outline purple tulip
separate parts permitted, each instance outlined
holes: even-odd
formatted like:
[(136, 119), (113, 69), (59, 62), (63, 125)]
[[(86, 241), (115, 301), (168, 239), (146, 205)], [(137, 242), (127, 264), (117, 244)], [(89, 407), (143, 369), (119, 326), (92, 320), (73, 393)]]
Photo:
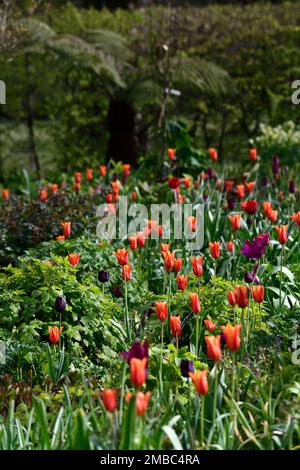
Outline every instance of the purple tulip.
[(100, 270), (98, 273), (98, 279), (100, 283), (105, 283), (109, 281), (110, 276), (109, 272), (104, 270)]
[(270, 242), (270, 237), (269, 233), (264, 233), (254, 238), (252, 242), (248, 240), (246, 241), (244, 245), (241, 249), (240, 252), (245, 256), (250, 259), (254, 259), (257, 260), (261, 258), (265, 253), (266, 249)]
[(121, 287), (119, 286), (115, 286), (113, 290), (113, 293), (116, 298), (121, 298), (123, 297), (123, 293)]
[(185, 359), (181, 361), (180, 367), (181, 375), (184, 377), (189, 378), (189, 373), (192, 372), (193, 374), (194, 370), (194, 364), (192, 360)]
[(207, 170), (207, 174), (209, 179), (210, 180), (214, 179), (215, 175), (215, 173), (213, 169), (214, 168), (209, 167)]
[(262, 180), (262, 182), (261, 182), (263, 187), (268, 187), (270, 184), (270, 180), (268, 176), (264, 176)]
[(129, 363), (132, 358), (142, 359), (145, 358), (149, 359), (149, 346), (147, 341), (144, 341), (144, 343), (142, 343), (136, 340), (131, 346), (128, 352), (121, 352), (120, 355), (123, 359)]
[(228, 209), (231, 211), (233, 211), (235, 208), (235, 199), (233, 197), (229, 197), (227, 201), (228, 205)]
[(290, 182), (289, 180), (289, 192), (293, 194), (294, 192), (295, 194), (295, 183), (292, 179)]
[(248, 272), (246, 272), (244, 276), (244, 281), (249, 284), (253, 283), (254, 279), (252, 273)]
[(67, 303), (64, 297), (60, 296), (59, 295), (56, 299), (55, 304), (55, 308), (57, 312), (63, 313), (65, 310), (67, 306)]
[(275, 175), (279, 173), (279, 170), (280, 160), (278, 156), (273, 156), (273, 172)]

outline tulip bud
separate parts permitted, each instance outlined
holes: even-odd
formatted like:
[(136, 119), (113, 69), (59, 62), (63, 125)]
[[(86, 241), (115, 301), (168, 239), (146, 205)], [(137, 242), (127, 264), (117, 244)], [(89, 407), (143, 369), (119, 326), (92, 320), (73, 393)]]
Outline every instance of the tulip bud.
[(65, 310), (67, 306), (67, 303), (64, 297), (60, 296), (57, 296), (55, 303), (55, 310), (58, 312), (63, 313)]
[(109, 281), (110, 276), (109, 272), (104, 270), (100, 270), (98, 273), (98, 279), (100, 283), (105, 283)]

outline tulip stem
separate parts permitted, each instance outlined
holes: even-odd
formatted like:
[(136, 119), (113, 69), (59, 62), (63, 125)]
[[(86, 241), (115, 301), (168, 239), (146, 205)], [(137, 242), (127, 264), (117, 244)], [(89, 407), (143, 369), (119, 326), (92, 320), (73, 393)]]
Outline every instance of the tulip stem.
[(205, 408), (205, 395), (203, 395), (201, 399), (201, 416), (200, 433), (200, 445), (202, 449), (204, 446), (204, 426)]
[(279, 301), (280, 311), (282, 307), (282, 277), (283, 261), (283, 255), (284, 245), (282, 245), (281, 252), (280, 270), (280, 303)]
[(129, 343), (131, 343), (131, 333), (129, 324), (128, 311), (128, 293), (126, 275), (125, 277), (125, 320), (127, 336)]
[(160, 364), (159, 381), (160, 385), (160, 389), (161, 399), (163, 395), (163, 379), (162, 375), (163, 363), (163, 354), (164, 336), (164, 323), (162, 320), (161, 325), (161, 349)]
[(125, 384), (126, 376), (126, 368), (127, 364), (125, 360), (123, 367), (122, 377), (121, 390), (120, 404), (119, 423), (121, 427), (123, 415), (124, 399)]
[(61, 311), (59, 314), (59, 351), (61, 351)]
[(236, 356), (235, 352), (233, 352), (232, 361), (232, 398), (234, 398), (235, 392), (235, 387), (236, 369)]
[(218, 384), (218, 364), (216, 361), (215, 366), (215, 379), (214, 390), (213, 407), (212, 423), (214, 426), (216, 415), (217, 402)]
[(198, 354), (199, 338), (199, 316), (200, 315), (196, 314), (196, 347), (195, 349), (196, 355), (198, 358)]

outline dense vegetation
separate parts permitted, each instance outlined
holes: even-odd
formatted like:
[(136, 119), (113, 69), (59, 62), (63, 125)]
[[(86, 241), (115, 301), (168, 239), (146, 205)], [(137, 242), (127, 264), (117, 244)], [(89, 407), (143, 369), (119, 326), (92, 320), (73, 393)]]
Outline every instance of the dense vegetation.
[[(299, 76), (299, 34), (300, 4), (288, 3), (282, 4), (214, 5), (203, 8), (185, 7), (168, 8), (160, 6), (131, 11), (87, 10), (77, 9), (72, 5), (36, 9), (34, 15), (17, 12), (17, 19), (27, 17), (15, 31), (15, 39), (1, 55), (1, 79), (7, 83), (7, 106), (1, 106), (1, 120), (0, 171), (2, 180), (6, 179), (22, 166), (42, 174), (48, 171), (67, 171), (75, 168), (78, 162), (87, 163), (92, 159), (103, 160), (111, 157), (136, 164), (136, 159), (149, 154), (152, 161), (166, 145), (176, 145), (183, 156), (202, 147), (214, 146), (227, 159), (233, 159), (247, 149), (248, 141), (260, 134), (260, 123), (276, 125), (292, 119), (298, 125), (299, 107), (291, 105), (291, 82)], [(164, 89), (178, 89), (182, 96), (166, 95)]]

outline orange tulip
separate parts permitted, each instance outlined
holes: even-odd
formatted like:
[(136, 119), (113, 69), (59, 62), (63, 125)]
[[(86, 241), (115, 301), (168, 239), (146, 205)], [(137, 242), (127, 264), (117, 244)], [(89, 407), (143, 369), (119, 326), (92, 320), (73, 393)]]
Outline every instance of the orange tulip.
[(82, 175), (82, 173), (80, 172), (75, 172), (74, 177), (75, 175), (75, 182), (77, 183), (81, 183)]
[(90, 168), (86, 168), (86, 179), (88, 182), (92, 181), (93, 177), (93, 170)]
[(61, 225), (64, 233), (64, 237), (66, 238), (70, 236), (71, 234), (71, 222), (62, 222)]
[(278, 239), (281, 245), (283, 245), (287, 242), (288, 238), (288, 232), (287, 234), (288, 226), (289, 225), (281, 225), (278, 227), (279, 226), (275, 226), (276, 232), (277, 230), (278, 238)]
[(204, 322), (206, 329), (210, 332), (214, 331), (217, 326), (217, 324), (216, 323), (212, 323), (212, 321), (208, 319), (204, 320)]
[(216, 241), (214, 242), (209, 242), (209, 246), (211, 254), (214, 259), (218, 259), (220, 256), (220, 242), (216, 242)]
[(166, 252), (168, 252), (170, 247), (170, 244), (161, 244), (161, 253)]
[(54, 194), (58, 193), (59, 189), (58, 185), (56, 184), (51, 184), (50, 187), (53, 194)]
[(207, 354), (208, 358), (214, 361), (218, 361), (220, 360), (222, 356), (221, 345), (221, 336), (219, 335), (217, 336), (205, 336), (205, 339), (207, 347)]
[(49, 196), (49, 194), (47, 190), (45, 189), (41, 189), (39, 192), (39, 197), (40, 201), (44, 202), (48, 200)]
[(131, 275), (132, 269), (131, 265), (127, 264), (122, 266), (122, 279), (126, 281), (127, 282), (131, 279)]
[(123, 164), (122, 170), (123, 168), (123, 173), (124, 177), (126, 177), (127, 178), (130, 174), (131, 169), (131, 165), (129, 164)]
[(175, 273), (177, 273), (182, 269), (183, 261), (181, 258), (176, 258), (178, 259), (174, 259), (174, 266), (173, 268)]
[(230, 222), (232, 229), (235, 231), (239, 230), (240, 228), (241, 214), (236, 214), (234, 215), (228, 215), (228, 218)]
[(245, 186), (248, 193), (251, 193), (252, 192), (254, 188), (256, 183), (254, 182), (256, 181), (251, 181), (253, 182), (245, 182)]
[(201, 307), (198, 295), (197, 293), (190, 293), (189, 297), (190, 299), (190, 306), (191, 310), (195, 313), (200, 313), (201, 311)]
[(9, 189), (5, 188), (6, 189), (2, 189), (2, 196), (3, 200), (8, 200), (10, 195), (10, 193)]
[(252, 290), (251, 288), (253, 299), (258, 303), (262, 303), (264, 300), (264, 286), (258, 285), (252, 286)]
[(105, 177), (107, 173), (107, 169), (106, 165), (100, 165), (99, 170), (101, 176), (104, 177)]
[(49, 337), (49, 341), (51, 344), (55, 344), (59, 343), (61, 333), (63, 329), (63, 327), (60, 327), (60, 329), (56, 326), (53, 327), (49, 326), (48, 325)]
[(275, 222), (277, 219), (278, 212), (272, 209), (272, 206), (270, 202), (268, 201), (264, 201), (263, 204), (263, 211), (265, 215), (270, 221)]
[(229, 252), (232, 252), (234, 249), (234, 243), (231, 241), (230, 241), (226, 243), (227, 248)]
[(131, 198), (133, 202), (136, 202), (137, 200), (137, 192), (136, 191), (132, 191), (131, 194)]
[(245, 196), (245, 186), (243, 185), (237, 185), (236, 190), (237, 188), (237, 196), (239, 199), (243, 199)]
[(74, 267), (79, 264), (80, 255), (76, 253), (70, 253), (68, 259), (69, 257), (69, 263)]
[(234, 290), (234, 297), (236, 301), (236, 303), (240, 308), (244, 308), (249, 304), (248, 291), (248, 287), (246, 286), (237, 286)]
[(142, 232), (138, 232), (137, 235), (137, 243), (139, 247), (144, 247), (145, 245), (145, 234)]
[(117, 391), (112, 389), (105, 389), (101, 394), (101, 398), (104, 406), (107, 411), (112, 412), (117, 408)]
[(120, 248), (115, 252), (114, 253), (114, 254), (117, 258), (119, 265), (123, 266), (127, 264), (128, 264), (128, 251), (129, 250)]
[(147, 409), (149, 401), (151, 396), (151, 392), (149, 391), (144, 394), (143, 392), (138, 392), (136, 396), (135, 406), (136, 408), (136, 414), (139, 416), (143, 416), (145, 413)]
[(190, 189), (191, 185), (191, 179), (188, 177), (183, 177), (185, 178), (181, 178), (183, 179), (181, 180), (184, 185), (186, 189)]
[(231, 192), (233, 189), (235, 182), (232, 180), (225, 180), (226, 192)]
[(109, 205), (110, 204), (113, 202), (113, 195), (112, 193), (108, 193), (106, 196), (106, 201)]
[(229, 303), (231, 306), (235, 306), (237, 302), (236, 303), (236, 299), (233, 291), (229, 291), (227, 295)]
[(138, 246), (138, 239), (136, 235), (131, 235), (133, 236), (129, 236), (128, 239), (130, 243), (130, 247), (132, 250), (136, 250)]
[(300, 226), (300, 211), (299, 211), (295, 213), (291, 216), (291, 220), (296, 222), (297, 225)]
[(156, 301), (156, 310), (157, 316), (160, 321), (165, 321), (168, 317), (168, 309), (167, 302), (162, 301), (158, 301), (157, 303)]
[(173, 251), (172, 253), (168, 251), (166, 252), (162, 252), (162, 253), (164, 260), (165, 268), (168, 274), (169, 273), (173, 270), (175, 258)]
[(176, 337), (180, 337), (181, 335), (181, 323), (180, 316), (171, 316), (170, 319), (170, 328), (173, 336)]
[(193, 274), (199, 277), (203, 274), (203, 261), (204, 257), (202, 254), (202, 256), (191, 258), (191, 261), (193, 269)]
[(256, 148), (250, 148), (249, 151), (249, 157), (251, 161), (253, 161), (257, 160), (257, 152)]
[(61, 236), (57, 236), (56, 239), (58, 241), (64, 241), (65, 240), (65, 236), (63, 235), (59, 235)]
[(176, 149), (174, 148), (168, 148), (167, 151), (168, 151), (168, 155), (170, 160), (175, 160), (176, 156)]
[(201, 371), (197, 370), (194, 372), (189, 372), (189, 375), (193, 382), (195, 387), (196, 392), (201, 395), (206, 395), (208, 391), (208, 383), (207, 376), (208, 370), (205, 370)]
[(180, 275), (177, 275), (176, 279), (177, 283), (179, 289), (183, 291), (187, 288), (188, 282), (188, 275), (185, 276), (184, 274)]
[(81, 186), (80, 182), (76, 182), (76, 180), (73, 185), (74, 190), (76, 193), (77, 194), (80, 192)]
[(118, 195), (120, 190), (121, 185), (120, 181), (116, 180), (118, 181), (111, 181), (111, 185), (112, 189), (114, 195)]
[(222, 330), (224, 334), (225, 338), (226, 345), (231, 352), (233, 352), (237, 351), (240, 347), (240, 333), (242, 326), (240, 325), (233, 326), (228, 323), (226, 326), (222, 326)]
[(214, 148), (209, 148), (208, 151), (210, 157), (212, 161), (217, 161), (218, 159), (218, 153), (216, 149)]
[(190, 231), (195, 232), (196, 232), (197, 228), (197, 220), (195, 216), (188, 216), (187, 219), (188, 227)]
[(139, 387), (145, 384), (147, 377), (147, 358), (140, 359), (133, 357), (130, 361), (130, 380), (134, 387)]

